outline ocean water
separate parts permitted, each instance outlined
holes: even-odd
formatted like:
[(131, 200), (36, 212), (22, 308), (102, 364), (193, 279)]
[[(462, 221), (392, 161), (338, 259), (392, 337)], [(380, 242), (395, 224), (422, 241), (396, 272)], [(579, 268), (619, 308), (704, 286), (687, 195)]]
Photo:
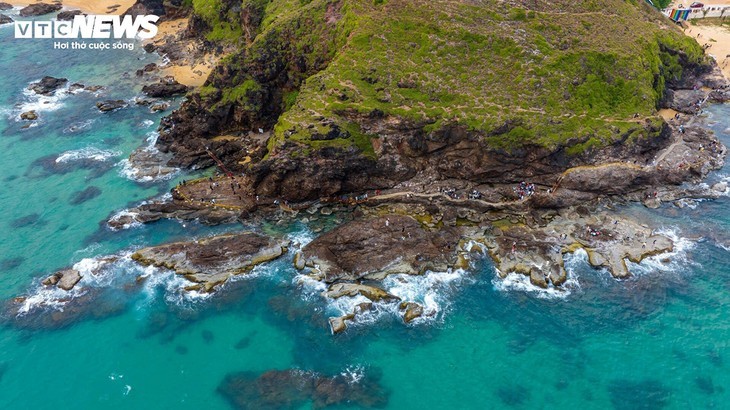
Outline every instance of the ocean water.
[[(0, 27), (0, 162), (4, 166), (0, 179), (0, 300), (27, 294), (30, 312), (20, 316), (4, 314), (0, 328), (0, 409), (232, 408), (220, 387), (227, 375), (246, 372), (255, 376), (273, 369), (311, 371), (325, 376), (344, 375), (354, 384), (375, 381), (381, 388), (371, 392), (388, 408), (408, 409), (435, 408), (492, 409), (529, 408), (648, 409), (727, 408), (730, 397), (730, 217), (727, 197), (681, 209), (669, 206), (654, 211), (635, 206), (624, 210), (676, 236), (680, 244), (669, 261), (660, 256), (635, 267), (640, 274), (628, 281), (614, 281), (607, 272), (591, 269), (579, 254), (567, 263), (573, 286), (564, 294), (538, 292), (518, 280), (498, 282), (490, 261), (476, 258), (473, 269), (390, 281), (394, 293), (427, 306), (436, 315), (408, 326), (403, 324), (391, 308), (384, 307), (337, 337), (330, 334), (326, 318), (350, 308), (357, 300), (330, 303), (317, 294), (321, 289), (297, 276), (288, 256), (231, 283), (214, 296), (184, 295), (184, 281), (166, 272), (138, 268), (123, 258), (134, 248), (239, 229), (236, 225), (213, 228), (169, 221), (114, 232), (103, 226), (104, 219), (149, 197), (164, 195), (183, 173), (168, 181), (136, 182), (125, 177), (123, 159), (152, 137), (160, 116), (136, 105), (103, 115), (94, 108), (96, 100), (135, 98), (141, 87), (133, 71), (157, 58), (139, 51), (95, 52), (54, 51), (48, 41), (13, 41), (11, 28)], [(81, 269), (93, 264), (96, 256), (122, 255), (98, 276), (86, 275), (68, 301), (43, 291), (38, 282), (52, 271), (74, 264)], [(84, 92), (39, 100), (23, 90), (46, 74), (105, 88), (102, 96)], [(248, 227), (289, 236), (300, 244), (312, 239), (314, 226), (297, 223)], [(713, 128), (726, 144), (730, 144), (730, 106), (715, 106), (708, 109)], [(24, 129), (18, 114), (34, 107), (41, 116), (36, 126)], [(289, 408), (311, 408), (313, 403), (292, 398)], [(730, 178), (728, 167), (712, 175), (712, 182)], [(255, 409), (256, 396), (240, 396)]]

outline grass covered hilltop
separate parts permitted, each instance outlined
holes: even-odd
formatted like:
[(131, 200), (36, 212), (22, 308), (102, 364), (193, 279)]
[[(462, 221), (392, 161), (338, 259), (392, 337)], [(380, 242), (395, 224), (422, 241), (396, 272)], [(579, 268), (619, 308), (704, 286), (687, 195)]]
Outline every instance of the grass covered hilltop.
[[(328, 0), (191, 0), (197, 28), (209, 40), (238, 47), (219, 66), (189, 104), (212, 115), (205, 125), (191, 123), (193, 135), (208, 136), (261, 128), (274, 131), (268, 145), (270, 155), (289, 143), (300, 144), (300, 153), (323, 147), (356, 147), (367, 156), (375, 156), (371, 141), (379, 136), (364, 129), (364, 118), (381, 116), (419, 126), (427, 134), (457, 124), (481, 136), (492, 147), (511, 151), (532, 143), (551, 149), (565, 145), (569, 154), (579, 154), (620, 141), (653, 136), (661, 130), (661, 119), (655, 114), (667, 88), (681, 79), (684, 71), (706, 63), (702, 49), (643, 0), (558, 1)], [(633, 115), (650, 121), (638, 124)]]

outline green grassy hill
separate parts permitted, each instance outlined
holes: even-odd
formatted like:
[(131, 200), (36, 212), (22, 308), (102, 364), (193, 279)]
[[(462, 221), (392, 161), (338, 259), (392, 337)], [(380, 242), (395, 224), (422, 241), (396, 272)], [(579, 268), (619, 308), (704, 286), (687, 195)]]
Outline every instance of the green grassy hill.
[(529, 143), (550, 148), (569, 145), (567, 152), (577, 154), (609, 144), (619, 138), (626, 140), (656, 132), (662, 121), (655, 113), (667, 85), (680, 81), (684, 71), (707, 69), (702, 49), (643, 0), (546, 1), (542, 0), (192, 0), (191, 6), (207, 28), (204, 34), (209, 40), (237, 45), (239, 51), (226, 57), (188, 105), (215, 115), (221, 123), (205, 130), (210, 136), (257, 127), (274, 128), (268, 151), (275, 153), (283, 146), (299, 145), (303, 153), (322, 147), (356, 147), (368, 156), (375, 156), (370, 141), (378, 136), (360, 131), (363, 119), (376, 117), (414, 124), (427, 134), (446, 126), (460, 125), (483, 136), (490, 146), (508, 151)]

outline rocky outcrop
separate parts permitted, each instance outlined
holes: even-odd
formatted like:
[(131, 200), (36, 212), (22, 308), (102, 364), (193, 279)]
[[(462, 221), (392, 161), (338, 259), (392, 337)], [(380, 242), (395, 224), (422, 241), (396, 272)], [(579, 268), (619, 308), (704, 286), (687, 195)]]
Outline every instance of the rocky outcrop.
[(401, 299), (384, 290), (373, 286), (349, 283), (338, 283), (330, 285), (324, 296), (335, 299), (345, 296), (353, 297), (359, 295), (363, 296), (374, 302), (387, 301), (398, 301)]
[(684, 89), (680, 89), (675, 91), (668, 89), (665, 103), (667, 108), (670, 108), (682, 113), (693, 115), (698, 113), (704, 100), (707, 96), (707, 93), (701, 90), (696, 90), (692, 89), (688, 90)]
[(62, 21), (70, 21), (74, 20), (74, 17), (77, 16), (84, 15), (81, 10), (66, 10), (68, 11), (63, 11), (59, 13), (56, 17), (57, 20)]
[(142, 92), (148, 96), (154, 98), (167, 98), (186, 93), (188, 89), (188, 87), (178, 82), (173, 77), (166, 77), (156, 84), (146, 85), (142, 88)]
[(8, 3), (2, 2), (0, 2), (0, 10), (8, 10), (13, 8), (13, 5)]
[(30, 84), (28, 88), (34, 92), (38, 94), (47, 96), (52, 95), (59, 89), (63, 87), (67, 84), (68, 80), (65, 78), (56, 78), (48, 76), (44, 76), (40, 81)]
[(353, 281), (364, 279), (381, 279), (392, 273), (420, 274), (428, 270), (445, 271), (456, 263), (458, 246), (463, 231), (453, 226), (437, 230), (426, 229), (417, 221), (409, 216), (397, 215), (386, 215), (381, 217), (358, 219), (340, 226), (316, 239), (303, 248), (302, 255), (309, 265), (313, 275), (328, 283), (344, 280)]
[(424, 311), (423, 307), (419, 304), (412, 302), (404, 302), (399, 306), (400, 310), (404, 312), (403, 319), (405, 323), (410, 323), (423, 315)]
[(6, 15), (2, 14), (0, 14), (0, 25), (5, 24), (9, 24), (14, 22), (14, 20), (10, 17)]
[(70, 291), (81, 279), (80, 272), (72, 268), (68, 268), (70, 269), (61, 270), (46, 278), (41, 283), (46, 286), (55, 286), (66, 291)]
[(116, 110), (123, 108), (127, 106), (127, 102), (123, 100), (104, 100), (106, 101), (97, 102), (96, 105), (97, 109), (102, 112), (108, 112)]
[(244, 273), (249, 271), (258, 265), (277, 258), (286, 252), (288, 244), (284, 241), (277, 240), (252, 232), (219, 236), (203, 239), (193, 242), (182, 242), (142, 249), (132, 254), (132, 259), (143, 265), (149, 265), (169, 269), (197, 284), (189, 288), (189, 290), (202, 290), (208, 292), (226, 281), (230, 276)]
[(21, 113), (20, 118), (24, 120), (31, 121), (38, 119), (38, 116), (36, 111), (35, 110), (31, 110), (31, 111)]
[(529, 227), (519, 223), (498, 223), (493, 235), (487, 238), (489, 253), (495, 263), (499, 276), (504, 277), (511, 273), (518, 273), (529, 277), (532, 284), (542, 288), (561, 286), (567, 279), (563, 258), (565, 254), (573, 253), (581, 249), (587, 252), (590, 264), (595, 267), (605, 267), (616, 279), (624, 279), (632, 276), (625, 261), (638, 263), (647, 257), (673, 251), (673, 243), (668, 237), (655, 233), (650, 229), (618, 215), (592, 212), (585, 206), (562, 211), (557, 215), (549, 215), (549, 222), (542, 224), (531, 223)]
[(55, 3), (51, 4), (45, 3), (34, 3), (22, 8), (19, 12), (20, 16), (24, 17), (37, 16), (43, 15), (51, 13), (58, 11), (62, 9), (62, 5)]

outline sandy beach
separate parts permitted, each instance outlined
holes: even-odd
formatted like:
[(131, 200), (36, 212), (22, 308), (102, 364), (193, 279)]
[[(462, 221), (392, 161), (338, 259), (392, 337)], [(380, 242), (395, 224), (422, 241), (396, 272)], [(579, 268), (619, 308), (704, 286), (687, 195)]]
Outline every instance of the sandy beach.
[[(79, 9), (86, 13), (93, 14), (122, 14), (134, 4), (136, 0), (63, 0), (61, 3), (65, 9)], [(53, 3), (53, 1), (30, 1), (28, 2), (11, 2), (15, 6), (23, 7), (31, 4), (44, 2), (49, 3)]]
[(697, 40), (699, 44), (706, 48), (706, 52), (716, 60), (726, 78), (730, 79), (730, 27), (720, 25), (720, 21), (716, 19), (708, 19), (704, 20), (697, 20), (693, 23), (688, 23), (689, 27), (684, 32)]
[[(202, 86), (215, 65), (218, 59), (211, 55), (206, 55), (185, 65), (183, 61), (173, 62), (166, 66), (162, 67), (162, 72), (166, 75), (172, 75), (177, 81), (190, 87), (197, 87)], [(161, 22), (158, 25), (158, 34), (151, 42), (156, 45), (160, 46), (166, 43), (168, 37), (175, 36), (186, 29), (188, 22), (188, 18), (183, 18)], [(185, 45), (189, 55), (195, 55), (195, 44), (188, 42)]]

